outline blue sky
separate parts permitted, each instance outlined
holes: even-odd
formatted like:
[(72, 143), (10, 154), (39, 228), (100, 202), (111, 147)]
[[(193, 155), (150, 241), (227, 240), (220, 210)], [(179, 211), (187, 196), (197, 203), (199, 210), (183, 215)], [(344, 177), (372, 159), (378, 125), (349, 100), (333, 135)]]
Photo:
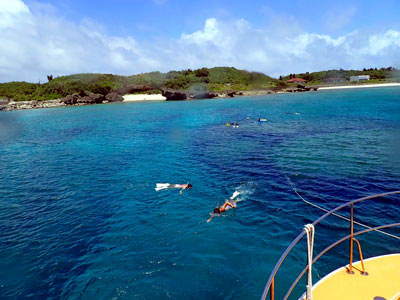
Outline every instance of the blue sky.
[(177, 69), (208, 67), (224, 65), (262, 72), (274, 76), (298, 72), (315, 71), (332, 68), (355, 68), (391, 66), (400, 67), (400, 1), (393, 0), (373, 1), (315, 1), (305, 0), (279, 1), (235, 1), (217, 0), (213, 1), (147, 0), (80, 1), (76, 0), (8, 0), (0, 2), (0, 81), (20, 80), (35, 81), (45, 78), (46, 73), (61, 75), (84, 72), (97, 72), (127, 75), (157, 70), (166, 71)]
[(242, 1), (214, 0), (193, 1), (181, 0), (118, 0), (108, 1), (78, 0), (59, 0), (57, 1), (26, 1), (28, 5), (34, 6), (38, 4), (51, 4), (59, 16), (78, 22), (84, 19), (90, 19), (103, 25), (111, 34), (120, 35), (131, 35), (141, 39), (160, 36), (178, 38), (183, 32), (188, 33), (198, 30), (203, 27), (205, 19), (212, 18), (228, 21), (240, 19), (245, 19), (257, 27), (266, 27), (277, 18), (286, 19), (287, 23), (281, 25), (292, 26), (290, 25), (300, 26), (305, 30), (335, 36), (360, 29), (389, 28), (400, 28), (400, 1), (396, 0), (372, 1), (345, 1), (341, 0), (329, 1), (293, 0), (289, 1), (264, 1), (260, 0)]

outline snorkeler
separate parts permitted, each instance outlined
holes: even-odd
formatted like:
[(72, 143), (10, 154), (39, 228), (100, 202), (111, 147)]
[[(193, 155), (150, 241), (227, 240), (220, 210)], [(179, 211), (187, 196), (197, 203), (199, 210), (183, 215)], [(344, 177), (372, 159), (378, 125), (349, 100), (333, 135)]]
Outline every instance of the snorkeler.
[(156, 186), (155, 190), (157, 191), (170, 188), (176, 188), (181, 189), (180, 194), (182, 195), (183, 190), (187, 189), (191, 189), (192, 187), (193, 186), (189, 183), (185, 184), (177, 184), (161, 183), (157, 183)]
[(219, 215), (220, 214), (228, 209), (228, 206), (234, 208), (236, 208), (236, 204), (234, 203), (232, 203), (227, 200), (226, 201), (222, 206), (218, 208), (218, 207), (214, 209), (212, 214), (210, 218), (207, 221), (207, 223), (211, 221), (211, 220), (215, 215)]
[(214, 215), (218, 214), (218, 215), (227, 210), (230, 208), (236, 208), (236, 203), (241, 200), (239, 199), (233, 200), (240, 195), (240, 193), (239, 191), (235, 191), (229, 199), (230, 200), (226, 200), (224, 204), (220, 207), (218, 208), (217, 206), (213, 211), (213, 212), (211, 216), (207, 221), (208, 224), (214, 216)]

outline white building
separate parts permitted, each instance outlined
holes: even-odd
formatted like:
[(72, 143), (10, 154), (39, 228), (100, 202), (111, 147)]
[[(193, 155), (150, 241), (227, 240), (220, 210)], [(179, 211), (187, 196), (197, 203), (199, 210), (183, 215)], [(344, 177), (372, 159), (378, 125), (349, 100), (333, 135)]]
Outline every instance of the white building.
[(351, 82), (355, 81), (357, 82), (370, 80), (370, 75), (359, 75), (357, 76), (350, 76), (350, 81), (353, 81)]

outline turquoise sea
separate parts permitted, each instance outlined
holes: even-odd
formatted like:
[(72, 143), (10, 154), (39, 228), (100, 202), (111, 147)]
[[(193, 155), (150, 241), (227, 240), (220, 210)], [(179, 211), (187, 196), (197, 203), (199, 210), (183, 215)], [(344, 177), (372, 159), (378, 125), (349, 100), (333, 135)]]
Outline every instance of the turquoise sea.
[[(9, 112), (0, 112), (0, 299), (259, 299), (273, 267), (281, 254), (307, 223), (320, 216), (323, 212), (302, 202), (294, 192), (292, 186), (307, 200), (328, 208), (363, 196), (400, 189), (400, 88), (377, 88), (373, 89), (327, 91), (199, 101), (116, 104)], [(400, 221), (399, 197), (356, 205), (356, 219), (370, 225)], [(303, 241), (277, 275), (276, 287), (278, 299), (306, 262), (305, 245)], [(364, 257), (400, 251), (400, 242), (377, 232), (360, 237)], [(347, 235), (349, 226), (345, 221), (332, 217), (316, 228), (316, 253), (337, 237)], [(314, 280), (345, 263), (348, 242), (314, 265)], [(237, 207), (206, 223), (214, 206), (223, 204), (236, 190), (241, 193)], [(180, 195), (178, 190), (154, 191), (155, 183), (193, 183), (193, 188)], [(239, 128), (227, 127), (225, 122), (239, 122)], [(269, 122), (260, 123), (255, 120), (268, 117)], [(399, 236), (400, 230), (390, 230)], [(303, 291), (298, 288), (296, 297)]]

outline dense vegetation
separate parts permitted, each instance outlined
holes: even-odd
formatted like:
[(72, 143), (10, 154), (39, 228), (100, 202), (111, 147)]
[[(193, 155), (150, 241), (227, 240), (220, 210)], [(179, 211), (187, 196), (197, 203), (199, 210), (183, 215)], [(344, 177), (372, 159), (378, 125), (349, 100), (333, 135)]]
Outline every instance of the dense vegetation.
[(370, 75), (370, 82), (395, 81), (400, 80), (400, 71), (392, 67), (377, 69), (351, 70), (331, 70), (311, 73), (291, 74), (287, 76), (281, 76), (278, 80), (261, 73), (244, 71), (229, 67), (217, 67), (213, 68), (204, 68), (193, 70), (172, 71), (167, 73), (153, 72), (129, 76), (122, 76), (107, 74), (79, 74), (57, 77), (44, 84), (36, 83), (18, 82), (0, 83), (0, 98), (9, 98), (17, 101), (32, 100), (47, 100), (59, 98), (84, 91), (105, 95), (113, 91), (123, 94), (130, 86), (140, 86), (144, 89), (137, 92), (155, 93), (167, 88), (171, 89), (193, 91), (215, 91), (248, 90), (276, 88), (282, 88), (288, 86), (286, 82), (289, 78), (298, 77), (305, 79), (308, 84), (323, 84), (326, 78), (343, 78), (347, 80), (354, 75)]
[(97, 74), (76, 74), (78, 75), (64, 76), (56, 78), (44, 84), (38, 84), (22, 82), (13, 82), (0, 84), (0, 96), (4, 97), (11, 98), (17, 101), (32, 100), (47, 100), (59, 98), (75, 93), (83, 91), (88, 91), (101, 94), (106, 94), (115, 89), (121, 87), (124, 83), (124, 78), (120, 76)]
[(370, 75), (370, 82), (383, 82), (398, 81), (400, 78), (400, 71), (392, 67), (386, 68), (379, 68), (381, 69), (374, 68), (359, 70), (345, 70), (341, 69), (337, 70), (332, 70), (316, 72), (308, 73), (310, 72), (295, 74), (290, 74), (287, 76), (281, 76), (280, 79), (285, 81), (291, 78), (297, 77), (306, 80), (310, 84), (320, 84), (324, 83), (324, 80), (331, 78), (342, 78), (346, 79), (346, 81), (350, 80), (350, 76), (363, 75)]
[(227, 67), (217, 67), (209, 69), (205, 68), (192, 71), (193, 70), (174, 71), (167, 73), (166, 79), (167, 79), (164, 85), (167, 88), (186, 90), (206, 90), (215, 91), (238, 90), (247, 90), (267, 88), (274, 87), (276, 84), (276, 80), (264, 74), (255, 72), (249, 72)]
[(213, 91), (236, 90), (245, 90), (267, 88), (276, 86), (276, 80), (261, 73), (250, 72), (227, 67), (217, 67), (215, 68), (203, 68), (195, 70), (172, 71), (167, 73), (154, 72), (141, 74), (130, 76), (120, 76), (108, 74), (78, 74), (58, 77), (44, 84), (40, 84), (21, 82), (0, 83), (0, 97), (12, 98), (17, 101), (30, 100), (46, 100), (60, 98), (75, 93), (83, 91), (91, 92), (105, 95), (113, 91), (122, 91), (127, 87), (134, 85), (139, 86), (144, 86), (148, 93), (160, 92), (163, 89), (167, 88), (181, 90), (191, 90), (198, 91), (209, 90)]

